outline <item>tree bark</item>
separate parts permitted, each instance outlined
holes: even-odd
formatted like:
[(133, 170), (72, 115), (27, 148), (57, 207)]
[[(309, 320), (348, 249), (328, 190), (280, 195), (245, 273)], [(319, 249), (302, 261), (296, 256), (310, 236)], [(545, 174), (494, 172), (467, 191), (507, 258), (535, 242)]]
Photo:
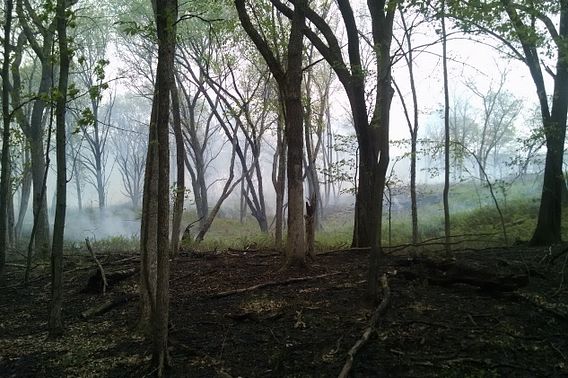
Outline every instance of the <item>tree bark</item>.
[[(169, 282), (170, 237), (169, 232), (169, 168), (170, 163), (169, 150), (169, 131), (170, 101), (173, 85), (177, 13), (178, 7), (177, 0), (165, 0), (154, 3), (154, 8), (158, 40), (158, 62), (156, 70), (156, 81), (150, 125), (150, 141), (148, 149), (144, 196), (144, 210), (151, 210), (152, 214), (143, 212), (141, 231), (141, 239), (143, 254), (142, 276), (145, 283), (145, 299), (149, 299), (152, 340), (152, 364), (161, 378), (170, 364), (168, 350)], [(150, 254), (154, 254), (156, 263), (155, 292), (152, 294), (148, 263), (152, 262)], [(152, 193), (156, 196), (151, 198)]]
[(303, 183), (303, 151), (304, 147), (303, 134), (303, 122), (304, 122), (302, 101), (301, 97), (303, 38), (302, 30), (305, 24), (305, 17), (303, 7), (307, 6), (305, 1), (298, 0), (295, 5), (288, 46), (287, 67), (284, 92), (285, 100), (286, 133), (285, 135), (287, 144), (288, 212), (287, 224), (288, 228), (286, 248), (287, 254), (287, 265), (304, 266), (306, 257), (305, 240), (305, 231), (303, 211), (304, 204)]
[(5, 1), (5, 18), (3, 47), (4, 51), (4, 58), (2, 68), (2, 102), (3, 124), (2, 159), (2, 164), (0, 178), (0, 275), (2, 275), (5, 265), (6, 260), (7, 238), (8, 208), (8, 197), (10, 189), (10, 146), (9, 142), (10, 134), (10, 105), (9, 92), (10, 46), (10, 36), (11, 32), (13, 3), (11, 0)]
[(56, 102), (56, 157), (57, 175), (56, 184), (57, 195), (53, 237), (53, 248), (51, 258), (51, 297), (48, 324), (49, 337), (57, 337), (63, 334), (62, 308), (63, 302), (63, 257), (66, 204), (66, 186), (67, 182), (66, 171), (66, 124), (65, 120), (68, 82), (70, 61), (70, 54), (67, 44), (67, 0), (57, 0), (56, 14), (59, 51), (59, 71), (58, 90)]
[(288, 46), (286, 70), (275, 57), (268, 44), (252, 24), (247, 12), (244, 0), (234, 0), (243, 27), (265, 60), (278, 85), (284, 104), (284, 115), (286, 127), (287, 157), (288, 195), (288, 224), (286, 248), (286, 265), (305, 265), (305, 251), (303, 205), (303, 111), (301, 96), (303, 33), (305, 21), (306, 0), (296, 0), (291, 20), (291, 28)]
[[(566, 128), (568, 104), (568, 53), (563, 45), (558, 50), (558, 55), (556, 65), (556, 74), (554, 78), (554, 90), (550, 115), (541, 107), (547, 150), (545, 164), (544, 179), (536, 229), (530, 241), (531, 245), (548, 245), (561, 242), (562, 189), (564, 184), (563, 166), (564, 144), (566, 136)], [(561, 6), (559, 35), (562, 41), (568, 36), (568, 2), (560, 1)], [(536, 67), (530, 67), (530, 64), (541, 64), (537, 61), (526, 60), (535, 80)], [(539, 96), (546, 96), (546, 92), (542, 93), (539, 89)], [(535, 84), (540, 80), (536, 79)]]
[(172, 81), (171, 95), (173, 126), (175, 139), (176, 151), (176, 191), (174, 201), (172, 218), (171, 249), (170, 253), (172, 257), (177, 255), (179, 248), (182, 216), (183, 214), (183, 207), (185, 195), (185, 168), (184, 161), (185, 151), (181, 126), (181, 119), (179, 97), (175, 80), (173, 76)]
[(451, 252), (450, 235), (450, 223), (449, 200), (450, 178), (450, 122), (449, 118), (450, 114), (449, 95), (448, 73), (447, 68), (447, 39), (445, 19), (446, 19), (445, 10), (445, 0), (442, 0), (441, 5), (442, 49), (443, 76), (444, 90), (444, 180), (443, 197), (444, 219), (445, 251), (448, 256)]
[[(36, 253), (46, 259), (49, 255), (50, 242), (49, 237), (49, 221), (48, 223), (46, 192), (44, 176), (46, 161), (43, 145), (44, 129), (44, 114), (46, 106), (45, 96), (49, 96), (49, 92), (53, 81), (53, 63), (51, 57), (51, 51), (56, 28), (56, 18), (48, 26), (41, 26), (38, 33), (31, 29), (28, 18), (39, 19), (36, 13), (27, 0), (17, 0), (16, 9), (21, 26), (25, 37), (40, 61), (41, 67), (41, 73), (37, 96), (34, 100), (29, 124), (22, 124), (22, 129), (29, 142), (31, 158), (33, 190), (33, 205), (34, 221), (36, 225), (36, 231), (34, 239)], [(41, 46), (38, 40), (41, 35)]]
[(15, 237), (17, 241), (20, 240), (21, 236), (24, 219), (28, 209), (29, 201), (31, 190), (32, 180), (30, 168), (29, 164), (30, 164), (29, 150), (26, 145), (23, 152), (23, 164), (24, 168), (22, 174), (22, 180), (18, 212), (18, 216), (16, 221), (15, 230)]

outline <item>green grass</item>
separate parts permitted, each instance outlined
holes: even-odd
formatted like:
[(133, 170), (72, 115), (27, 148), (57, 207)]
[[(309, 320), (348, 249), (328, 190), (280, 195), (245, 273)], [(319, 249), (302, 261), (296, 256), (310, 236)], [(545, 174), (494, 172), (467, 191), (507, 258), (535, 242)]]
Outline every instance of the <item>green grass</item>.
[[(487, 187), (479, 183), (469, 181), (455, 184), (451, 188), (450, 195), (451, 225), (451, 233), (456, 239), (469, 240), (468, 246), (484, 246), (505, 244), (500, 218)], [(539, 201), (539, 180), (533, 178), (516, 182), (508, 187), (506, 193), (495, 188), (498, 201), (503, 213), (509, 243), (529, 240), (535, 227)], [(214, 221), (203, 242), (198, 245), (184, 246), (193, 249), (203, 251), (233, 249), (274, 249), (273, 232), (266, 234), (261, 233), (255, 219), (248, 215), (242, 222), (234, 218), (224, 217), (220, 214)], [(320, 251), (345, 248), (351, 244), (353, 219), (352, 208), (324, 216), (321, 229), (316, 232), (316, 249)], [(431, 185), (419, 188), (420, 192), (430, 196), (430, 201), (418, 207), (420, 241), (444, 237), (443, 210), (441, 199), (442, 185)], [(386, 208), (383, 220), (383, 245), (400, 245), (409, 243), (411, 239), (411, 226), (410, 209), (392, 213), (389, 226), (388, 212)], [(115, 251), (135, 251), (139, 249), (139, 240), (135, 237), (116, 236), (93, 241), (93, 246), (98, 252)], [(195, 213), (184, 213), (183, 226), (197, 220)], [(563, 228), (564, 235), (568, 230), (568, 222), (564, 222)], [(567, 209), (563, 220), (568, 218)], [(197, 226), (192, 230), (195, 237)]]

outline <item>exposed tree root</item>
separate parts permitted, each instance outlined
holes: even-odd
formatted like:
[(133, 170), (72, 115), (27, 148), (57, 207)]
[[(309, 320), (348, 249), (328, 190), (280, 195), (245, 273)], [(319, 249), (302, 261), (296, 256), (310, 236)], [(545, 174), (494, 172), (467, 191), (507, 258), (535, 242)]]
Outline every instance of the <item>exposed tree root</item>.
[(245, 288), (230, 290), (213, 294), (206, 298), (219, 298), (251, 291), (267, 287), (282, 285), (285, 285), (298, 282), (308, 281), (336, 275), (343, 274), (342, 272), (334, 272), (332, 273), (323, 274), (315, 276), (300, 277), (292, 278), (280, 281), (272, 281), (259, 284)]
[(391, 292), (386, 275), (381, 276), (381, 284), (383, 288), (383, 298), (370, 319), (368, 327), (364, 331), (361, 337), (348, 352), (348, 357), (338, 377), (341, 378), (346, 378), (351, 371), (355, 356), (360, 349), (368, 342), (377, 322), (378, 322), (379, 317), (385, 313), (390, 302), (391, 296)]

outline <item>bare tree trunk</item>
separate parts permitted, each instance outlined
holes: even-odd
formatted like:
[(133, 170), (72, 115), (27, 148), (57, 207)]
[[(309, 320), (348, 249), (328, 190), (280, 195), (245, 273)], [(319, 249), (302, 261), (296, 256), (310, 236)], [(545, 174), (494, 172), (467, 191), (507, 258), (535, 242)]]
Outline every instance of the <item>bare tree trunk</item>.
[(305, 0), (298, 0), (295, 5), (288, 47), (287, 68), (284, 90), (285, 99), (286, 139), (288, 151), (287, 156), (288, 199), (287, 242), (286, 246), (287, 266), (296, 265), (301, 266), (305, 265), (305, 234), (303, 211), (304, 204), (303, 195), (303, 150), (304, 146), (303, 139), (303, 112), (301, 87), (302, 77), (303, 28), (305, 24), (304, 8), (307, 4)]
[(67, 44), (67, 19), (66, 14), (68, 1), (64, 0), (58, 0), (56, 9), (57, 29), (59, 48), (59, 69), (58, 96), (56, 102), (56, 144), (57, 178), (57, 196), (53, 238), (53, 249), (51, 257), (51, 299), (49, 312), (48, 327), (50, 337), (57, 337), (63, 334), (62, 308), (63, 302), (63, 256), (66, 207), (66, 186), (67, 182), (66, 171), (66, 124), (65, 120), (68, 82), (70, 61), (70, 56)]
[(283, 244), (284, 206), (285, 187), (286, 177), (286, 164), (287, 146), (283, 136), (284, 129), (283, 110), (283, 102), (281, 102), (282, 106), (280, 107), (281, 111), (278, 116), (277, 143), (276, 150), (274, 157), (275, 166), (273, 168), (273, 184), (276, 195), (275, 220), (275, 243), (277, 248), (281, 248)]
[[(144, 205), (141, 232), (142, 262), (143, 299), (149, 302), (152, 338), (152, 365), (156, 370), (158, 377), (163, 377), (170, 364), (168, 346), (169, 292), (169, 261), (170, 257), (169, 212), (169, 167), (170, 163), (169, 148), (169, 127), (170, 99), (173, 87), (176, 28), (178, 4), (176, 0), (166, 0), (154, 3), (158, 42), (158, 61), (151, 119), (144, 193)], [(152, 278), (149, 265), (156, 261), (155, 290), (152, 293)]]
[(42, 139), (33, 138), (30, 142), (31, 163), (33, 188), (33, 201), (34, 221), (37, 225), (34, 240), (36, 253), (46, 259), (49, 255), (50, 244), (49, 237), (49, 226), (47, 210), (47, 199), (45, 193), (46, 192), (44, 176), (46, 172), (45, 168), (47, 164), (43, 149), (43, 144)]
[(30, 158), (29, 149), (25, 146), (23, 154), (23, 165), (22, 180), (18, 213), (15, 229), (15, 234), (16, 240), (19, 240), (21, 237), (24, 219), (28, 209), (29, 200), (31, 191), (32, 179), (30, 167)]
[(175, 76), (171, 79), (172, 83), (171, 98), (172, 107), (173, 125), (176, 148), (176, 168), (177, 172), (176, 185), (176, 193), (173, 208), (172, 222), (171, 243), (171, 256), (176, 256), (179, 249), (181, 226), (185, 193), (185, 168), (184, 163), (185, 151), (181, 126), (181, 119), (179, 97), (175, 80)]
[(299, 0), (295, 2), (288, 45), (286, 70), (276, 58), (269, 45), (252, 23), (248, 14), (244, 0), (234, 0), (241, 24), (265, 60), (277, 83), (284, 100), (284, 116), (286, 125), (287, 159), (288, 194), (288, 225), (286, 251), (286, 265), (305, 265), (305, 252), (303, 204), (303, 110), (301, 96), (302, 68), (303, 36), (303, 29), (305, 25), (305, 12), (307, 4), (305, 0)]
[(443, 71), (444, 95), (444, 128), (445, 132), (444, 147), (444, 185), (443, 194), (444, 216), (445, 251), (448, 256), (451, 252), (450, 237), (450, 223), (449, 200), (450, 178), (450, 115), (449, 92), (447, 61), (447, 39), (445, 19), (445, 0), (441, 0), (441, 11), (442, 15), (441, 19), (442, 35), (442, 47), (443, 51), (442, 55)]
[(7, 239), (8, 197), (10, 189), (10, 145), (9, 141), (10, 135), (10, 120), (9, 75), (10, 61), (8, 58), (10, 55), (10, 39), (12, 20), (13, 1), (7, 0), (5, 3), (5, 14), (4, 37), (3, 45), (4, 51), (4, 58), (2, 68), (2, 106), (3, 120), (2, 163), (0, 178), (0, 275), (2, 275), (6, 261)]
[[(155, 99), (152, 109), (152, 113), (148, 138), (148, 147), (144, 178), (144, 185), (142, 207), (142, 213), (140, 238), (141, 248), (141, 261), (140, 290), (141, 294), (139, 327), (144, 333), (151, 334), (150, 326), (152, 314), (155, 310), (157, 255), (157, 227), (158, 189), (157, 174), (158, 168), (157, 139), (155, 113), (156, 113), (157, 102)], [(158, 96), (155, 91), (154, 97)]]
[[(412, 30), (408, 26), (406, 22), (405, 12), (399, 7), (399, 12), (401, 17), (401, 21), (405, 31), (405, 38), (407, 47), (407, 51), (405, 55), (405, 60), (407, 65), (412, 97), (413, 111), (412, 113), (413, 117), (411, 121), (405, 104), (404, 107), (410, 134), (411, 151), (410, 158), (410, 184), (411, 206), (412, 238), (412, 243), (416, 245), (419, 241), (418, 221), (416, 182), (417, 145), (418, 138), (419, 120), (418, 100), (417, 96), (416, 85), (414, 74), (414, 54), (412, 42)], [(400, 92), (401, 101), (404, 103), (404, 98)]]

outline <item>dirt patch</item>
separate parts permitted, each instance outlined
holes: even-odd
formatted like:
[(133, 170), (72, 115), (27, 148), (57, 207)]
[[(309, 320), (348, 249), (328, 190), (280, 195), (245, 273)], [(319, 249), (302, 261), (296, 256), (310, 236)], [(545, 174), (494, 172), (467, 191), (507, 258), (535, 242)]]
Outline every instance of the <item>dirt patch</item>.
[[(271, 252), (231, 252), (197, 255), (183, 254), (172, 264), (171, 287), (171, 351), (174, 365), (169, 375), (176, 377), (282, 376), (293, 377), (337, 376), (345, 362), (347, 352), (361, 336), (374, 310), (362, 301), (368, 257), (362, 250), (321, 255), (306, 271), (281, 271), (281, 257)], [(422, 264), (411, 262), (403, 254), (383, 258), (383, 270), (388, 276), (392, 299), (385, 316), (381, 317), (370, 341), (355, 357), (352, 376), (362, 377), (385, 376), (559, 376), (568, 376), (568, 282), (562, 277), (566, 272), (566, 255), (555, 259), (552, 265), (544, 258), (548, 250), (519, 248), (456, 252), (457, 261), (481, 271), (499, 272), (501, 276), (525, 274), (529, 276), (528, 285), (512, 291), (493, 291), (459, 282), (443, 282), (428, 279), (429, 270)], [(21, 267), (9, 267), (0, 285), (0, 376), (12, 377), (33, 376), (51, 377), (74, 376), (143, 376), (149, 374), (149, 344), (136, 332), (137, 300), (125, 301), (104, 314), (82, 319), (82, 313), (116, 296), (131, 296), (137, 292), (137, 277), (133, 276), (120, 283), (104, 296), (85, 293), (84, 288), (96, 268), (89, 256), (73, 256), (66, 259), (65, 289), (65, 336), (57, 340), (47, 340), (46, 326), (49, 286), (48, 267), (37, 267), (28, 288), (17, 285), (22, 275)], [(101, 260), (107, 271), (135, 268), (138, 261), (134, 256), (114, 255)], [(401, 274), (406, 270), (414, 275)], [(257, 286), (251, 290), (237, 290)]]

